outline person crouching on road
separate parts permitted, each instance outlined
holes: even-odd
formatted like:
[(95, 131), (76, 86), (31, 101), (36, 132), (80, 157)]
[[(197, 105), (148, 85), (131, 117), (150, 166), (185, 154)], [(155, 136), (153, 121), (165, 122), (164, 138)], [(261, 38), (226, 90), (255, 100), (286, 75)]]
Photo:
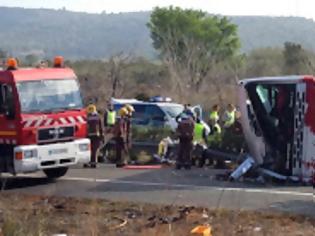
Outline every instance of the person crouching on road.
[(101, 119), (99, 113), (98, 113), (95, 105), (92, 104), (88, 106), (87, 110), (88, 114), (87, 118), (88, 132), (88, 138), (90, 139), (91, 143), (91, 159), (89, 165), (86, 165), (83, 167), (87, 167), (96, 168), (97, 162), (97, 153), (103, 139), (103, 129)]
[(128, 153), (125, 143), (126, 145), (126, 123), (125, 116), (126, 116), (128, 112), (126, 108), (124, 107), (119, 110), (119, 116), (117, 119), (113, 128), (113, 133), (115, 144), (116, 165), (117, 168), (121, 168), (127, 164), (126, 155), (128, 155)]
[(183, 165), (184, 166), (186, 170), (191, 168), (191, 154), (193, 146), (194, 123), (193, 119), (187, 115), (183, 114), (180, 122), (177, 129), (177, 133), (179, 138), (179, 147), (178, 156), (176, 164), (176, 169), (180, 169)]

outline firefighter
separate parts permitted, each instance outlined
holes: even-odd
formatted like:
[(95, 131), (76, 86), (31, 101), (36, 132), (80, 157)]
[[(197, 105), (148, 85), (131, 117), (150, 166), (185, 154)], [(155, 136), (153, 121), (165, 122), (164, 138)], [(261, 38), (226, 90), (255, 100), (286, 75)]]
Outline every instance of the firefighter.
[(113, 127), (113, 133), (115, 144), (116, 164), (116, 168), (120, 168), (127, 164), (126, 156), (128, 153), (126, 146), (126, 121), (125, 117), (127, 116), (128, 112), (128, 110), (124, 107), (119, 110), (119, 116), (116, 121)]
[(125, 115), (126, 135), (126, 144), (128, 148), (131, 148), (132, 144), (131, 140), (132, 136), (132, 127), (131, 122), (132, 116), (135, 111), (134, 107), (131, 105), (127, 104), (126, 106), (125, 104), (125, 108), (127, 112), (127, 114)]
[(227, 108), (224, 114), (223, 119), (224, 124), (223, 125), (224, 128), (229, 128), (234, 125), (235, 121), (235, 117), (236, 109), (234, 105), (232, 104), (228, 104)]
[(90, 104), (87, 109), (88, 114), (87, 118), (88, 128), (88, 136), (91, 142), (91, 159), (89, 165), (85, 165), (84, 167), (87, 167), (96, 168), (97, 162), (97, 153), (103, 139), (103, 129), (101, 119), (99, 113), (98, 113), (95, 105), (91, 104)]
[(179, 138), (179, 147), (178, 156), (176, 164), (176, 169), (181, 169), (182, 166), (184, 166), (186, 170), (191, 168), (191, 154), (193, 146), (194, 123), (193, 119), (189, 116), (186, 114), (181, 115), (181, 120), (178, 126), (177, 130), (177, 134)]

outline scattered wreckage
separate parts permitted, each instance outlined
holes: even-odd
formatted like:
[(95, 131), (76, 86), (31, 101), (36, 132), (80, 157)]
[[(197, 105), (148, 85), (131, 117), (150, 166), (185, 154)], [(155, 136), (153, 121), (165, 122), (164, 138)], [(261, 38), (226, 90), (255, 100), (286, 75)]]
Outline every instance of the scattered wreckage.
[(236, 180), (249, 171), (254, 169), (261, 176), (267, 176), (281, 180), (298, 181), (305, 183), (314, 183), (315, 161), (315, 78), (311, 76), (285, 76), (283, 77), (267, 77), (241, 80), (239, 83), (239, 104), (242, 115), (241, 120), (243, 132), (249, 150), (248, 154), (244, 155), (245, 159), (235, 170), (230, 176), (231, 179)]

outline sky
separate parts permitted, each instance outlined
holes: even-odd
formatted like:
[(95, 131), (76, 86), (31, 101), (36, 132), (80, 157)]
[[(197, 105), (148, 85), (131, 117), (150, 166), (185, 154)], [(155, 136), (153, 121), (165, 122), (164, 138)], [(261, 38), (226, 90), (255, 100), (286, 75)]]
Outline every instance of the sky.
[(186, 8), (200, 9), (210, 13), (226, 15), (257, 15), (280, 16), (300, 16), (315, 19), (315, 0), (0, 0), (0, 6), (13, 6), (29, 8), (47, 8), (60, 9), (64, 7), (68, 10), (95, 13), (100, 13), (104, 11), (108, 13), (143, 11), (150, 10), (156, 6), (167, 6), (171, 5)]

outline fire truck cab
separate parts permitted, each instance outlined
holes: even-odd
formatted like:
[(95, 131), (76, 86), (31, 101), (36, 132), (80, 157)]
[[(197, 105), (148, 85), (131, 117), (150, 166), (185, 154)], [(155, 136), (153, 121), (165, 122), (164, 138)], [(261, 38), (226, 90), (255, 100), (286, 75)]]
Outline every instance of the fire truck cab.
[(0, 173), (10, 173), (15, 175), (21, 173), (27, 173), (42, 170), (50, 178), (57, 178), (63, 176), (67, 171), (69, 166), (79, 163), (88, 163), (90, 156), (90, 142), (86, 137), (87, 133), (86, 113), (84, 109), (76, 76), (71, 69), (56, 65), (55, 68), (20, 68), (15, 67), (0, 71)]
[(315, 78), (311, 76), (285, 76), (281, 77), (267, 77), (250, 79), (246, 79), (239, 82), (239, 104), (242, 115), (241, 119), (243, 130), (251, 155), (254, 159), (257, 165), (275, 172), (283, 176), (288, 176), (308, 182), (311, 181), (315, 170)]

